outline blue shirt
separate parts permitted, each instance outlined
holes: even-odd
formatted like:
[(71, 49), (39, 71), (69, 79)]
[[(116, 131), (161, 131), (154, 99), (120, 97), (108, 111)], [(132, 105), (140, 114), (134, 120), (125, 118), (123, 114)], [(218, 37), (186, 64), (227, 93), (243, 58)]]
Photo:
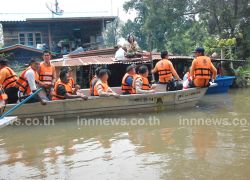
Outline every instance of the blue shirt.
[(129, 76), (126, 80), (126, 84), (130, 86), (132, 86), (133, 80), (133, 78)]

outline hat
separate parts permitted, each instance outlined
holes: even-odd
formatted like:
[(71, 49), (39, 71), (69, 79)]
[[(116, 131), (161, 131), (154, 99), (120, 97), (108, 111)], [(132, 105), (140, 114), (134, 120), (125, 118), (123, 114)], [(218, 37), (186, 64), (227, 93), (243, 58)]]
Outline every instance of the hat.
[(202, 47), (199, 47), (195, 49), (196, 50), (192, 52), (195, 53), (197, 52), (198, 53), (204, 53), (205, 51), (206, 50)]

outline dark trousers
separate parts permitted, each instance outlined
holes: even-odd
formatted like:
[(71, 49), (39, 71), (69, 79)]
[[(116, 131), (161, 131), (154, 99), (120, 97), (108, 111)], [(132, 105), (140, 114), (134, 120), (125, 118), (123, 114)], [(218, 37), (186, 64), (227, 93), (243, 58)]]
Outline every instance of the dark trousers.
[[(31, 103), (40, 102), (40, 99), (38, 95), (36, 93), (36, 95), (31, 98), (31, 99), (26, 102), (27, 103)], [(25, 99), (29, 97), (30, 96), (23, 96), (19, 98), (20, 103), (21, 102)]]
[(14, 87), (10, 87), (10, 88), (5, 89), (5, 93), (8, 95), (7, 104), (15, 104), (17, 102), (18, 98), (18, 88)]

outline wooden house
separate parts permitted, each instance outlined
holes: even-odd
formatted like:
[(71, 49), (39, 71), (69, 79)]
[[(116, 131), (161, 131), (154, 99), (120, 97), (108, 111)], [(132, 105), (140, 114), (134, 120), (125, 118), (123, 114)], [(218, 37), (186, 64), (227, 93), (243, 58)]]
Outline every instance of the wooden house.
[(80, 47), (86, 50), (93, 49), (97, 49), (103, 47), (104, 43), (103, 38), (103, 33), (106, 27), (107, 23), (115, 20), (116, 16), (109, 16), (105, 17), (87, 17), (65, 18), (33, 18), (27, 19), (23, 21), (0, 21), (1, 25), (2, 23), (3, 33), (4, 47), (12, 46), (16, 44), (24, 45), (35, 48), (41, 49), (45, 48), (50, 50), (59, 54), (66, 54)]

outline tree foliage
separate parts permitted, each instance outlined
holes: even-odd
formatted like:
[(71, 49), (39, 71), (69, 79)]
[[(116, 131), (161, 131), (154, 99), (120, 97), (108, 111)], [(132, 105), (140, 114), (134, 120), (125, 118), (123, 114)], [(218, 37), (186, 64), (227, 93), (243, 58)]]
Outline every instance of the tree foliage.
[(250, 56), (250, 33), (249, 35), (250, 29), (249, 21), (250, 9), (249, 0), (170, 0), (130, 0), (124, 4), (125, 11), (136, 10), (138, 14), (134, 21), (129, 20), (122, 28), (122, 35), (128, 34), (130, 32), (134, 33), (138, 40), (139, 44), (147, 49), (156, 49), (159, 51), (167, 48), (170, 51), (174, 54), (188, 55), (195, 47), (208, 45), (208, 41), (215, 48), (219, 48), (227, 46), (235, 46), (237, 49), (237, 58), (245, 58)]

